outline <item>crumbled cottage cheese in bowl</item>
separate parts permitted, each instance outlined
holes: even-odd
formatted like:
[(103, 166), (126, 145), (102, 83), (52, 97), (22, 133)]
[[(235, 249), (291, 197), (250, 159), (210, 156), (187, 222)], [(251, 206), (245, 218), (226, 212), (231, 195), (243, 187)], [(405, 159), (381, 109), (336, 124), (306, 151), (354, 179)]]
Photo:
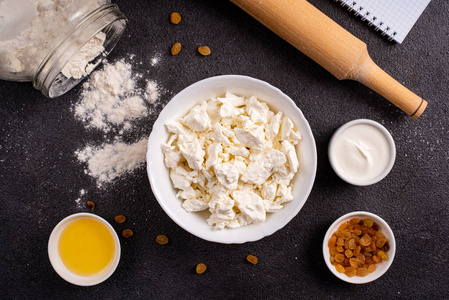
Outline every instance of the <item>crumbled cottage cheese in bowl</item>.
[(148, 176), (154, 195), (167, 214), (179, 225), (196, 236), (211, 241), (223, 243), (240, 243), (257, 240), (271, 234), (285, 226), (299, 211), (307, 199), (313, 185), (316, 169), (316, 147), (310, 127), (301, 112), (290, 98), (269, 84), (246, 76), (226, 75), (205, 79), (190, 86), (174, 97), (166, 106), (155, 123), (148, 142), (147, 163)]
[(201, 103), (192, 108), (186, 116), (177, 120), (170, 120), (164, 125), (171, 134), (167, 143), (161, 145), (165, 156), (165, 166), (170, 169), (170, 177), (174, 186), (178, 190), (177, 197), (184, 200), (182, 206), (188, 213), (209, 209), (211, 216), (207, 219), (208, 225), (214, 225), (215, 229), (234, 228), (265, 221), (267, 212), (276, 212), (282, 208), (282, 204), (293, 200), (290, 182), (299, 168), (299, 163), (294, 145), (298, 144), (302, 137), (299, 131), (295, 131), (293, 122), (280, 111), (274, 114), (264, 102), (260, 102), (255, 96), (246, 99), (227, 92), (224, 97), (218, 97)]

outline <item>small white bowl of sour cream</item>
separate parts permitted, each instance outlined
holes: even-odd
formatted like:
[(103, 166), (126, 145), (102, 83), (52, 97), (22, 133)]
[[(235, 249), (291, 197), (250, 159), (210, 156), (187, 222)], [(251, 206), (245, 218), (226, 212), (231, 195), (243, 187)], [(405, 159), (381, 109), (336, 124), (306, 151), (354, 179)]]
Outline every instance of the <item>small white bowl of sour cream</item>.
[(396, 153), (395, 143), (389, 131), (383, 126), (377, 122), (366, 119), (358, 119), (349, 122), (340, 127), (333, 135), (330, 141), (328, 149), (328, 156), (333, 169), (338, 176), (345, 181), (351, 184), (361, 186), (371, 185), (380, 181), (388, 175), (394, 165)]

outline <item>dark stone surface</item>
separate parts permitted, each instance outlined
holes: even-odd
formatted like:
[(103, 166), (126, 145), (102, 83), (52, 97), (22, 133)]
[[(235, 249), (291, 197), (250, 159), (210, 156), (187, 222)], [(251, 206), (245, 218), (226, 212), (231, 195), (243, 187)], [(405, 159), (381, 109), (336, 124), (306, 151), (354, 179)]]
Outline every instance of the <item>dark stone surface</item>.
[[(340, 82), (319, 66), (226, 0), (164, 1), (132, 1), (118, 0), (117, 4), (130, 20), (126, 34), (110, 57), (112, 61), (135, 53), (134, 70), (147, 73), (146, 78), (156, 80), (167, 91), (156, 110), (130, 139), (148, 135), (158, 113), (174, 94), (198, 80), (219, 74), (243, 74), (264, 80), (278, 87), (294, 99), (307, 118), (315, 135), (318, 152), (318, 167), (315, 185), (303, 209), (285, 228), (259, 241), (240, 245), (224, 245), (203, 241), (180, 228), (164, 213), (153, 196), (143, 167), (104, 189), (97, 189), (94, 180), (83, 173), (84, 166), (77, 162), (73, 152), (89, 143), (101, 144), (104, 138), (98, 132), (86, 130), (73, 116), (72, 108), (79, 98), (82, 88), (78, 87), (58, 99), (46, 99), (28, 83), (0, 82), (0, 237), (1, 299), (35, 299), (104, 298), (112, 299), (247, 298), (278, 299), (282, 298), (439, 299), (449, 298), (448, 221), (449, 152), (448, 139), (449, 2), (441, 0), (432, 1), (402, 45), (389, 42), (331, 0), (315, 0), (309, 1), (367, 44), (373, 60), (396, 79), (429, 101), (428, 108), (419, 120), (414, 121), (381, 97), (360, 84), (349, 81)], [(118, 269), (108, 281), (94, 287), (79, 287), (67, 283), (54, 272), (47, 257), (47, 242), (52, 229), (63, 217), (89, 208), (77, 209), (75, 203), (81, 189), (88, 191), (81, 201), (92, 200), (98, 205), (93, 212), (111, 221), (117, 232), (130, 227), (136, 234), (122, 243), (122, 256)], [(396, 235), (397, 247), (396, 257), (390, 270), (377, 281), (363, 285), (352, 285), (335, 278), (326, 267), (321, 252), (322, 239), (329, 225), (342, 214), (357, 210), (366, 210), (379, 215), (388, 222)], [(332, 133), (343, 123), (358, 118), (368, 118), (382, 123), (393, 135), (397, 148), (397, 158), (392, 172), (380, 183), (366, 187), (351, 186), (340, 180), (332, 170), (327, 157), (327, 146)], [(183, 16), (182, 24), (175, 26), (168, 22), (171, 11), (179, 11)], [(172, 58), (168, 50), (177, 40), (184, 45), (180, 55)], [(204, 44), (211, 46), (212, 55), (202, 58), (195, 48)], [(170, 243), (162, 247), (154, 242), (157, 234), (167, 234)], [(194, 268), (198, 262), (205, 262), (209, 268), (203, 275), (195, 275)], [(244, 259), (250, 253), (260, 258), (258, 265), (250, 265)], [(123, 225), (112, 222), (116, 214), (124, 214), (129, 218)], [(150, 58), (161, 52), (162, 58), (158, 65), (151, 67)]]

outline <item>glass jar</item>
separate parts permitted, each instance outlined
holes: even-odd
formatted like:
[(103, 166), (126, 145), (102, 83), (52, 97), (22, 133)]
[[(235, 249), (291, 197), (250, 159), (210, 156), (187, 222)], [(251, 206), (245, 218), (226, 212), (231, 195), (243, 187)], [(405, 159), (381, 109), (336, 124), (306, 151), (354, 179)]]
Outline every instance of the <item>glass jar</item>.
[(52, 98), (63, 94), (80, 82), (109, 54), (117, 43), (125, 29), (127, 20), (115, 4), (111, 4), (109, 0), (0, 0), (0, 79), (15, 81), (32, 81), (35, 88), (39, 90), (46, 96)]

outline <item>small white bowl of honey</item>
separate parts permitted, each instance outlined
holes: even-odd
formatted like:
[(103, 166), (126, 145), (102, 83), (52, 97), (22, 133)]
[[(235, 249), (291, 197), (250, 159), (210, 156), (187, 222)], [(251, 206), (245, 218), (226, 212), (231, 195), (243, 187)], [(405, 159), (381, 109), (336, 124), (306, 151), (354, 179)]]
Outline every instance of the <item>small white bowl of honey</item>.
[(119, 263), (121, 251), (119, 239), (115, 231), (107, 221), (96, 215), (88, 213), (78, 213), (69, 216), (59, 222), (50, 235), (48, 246), (48, 253), (50, 261), (55, 271), (65, 280), (73, 284), (81, 286), (90, 286), (98, 284), (104, 281), (112, 275)]

